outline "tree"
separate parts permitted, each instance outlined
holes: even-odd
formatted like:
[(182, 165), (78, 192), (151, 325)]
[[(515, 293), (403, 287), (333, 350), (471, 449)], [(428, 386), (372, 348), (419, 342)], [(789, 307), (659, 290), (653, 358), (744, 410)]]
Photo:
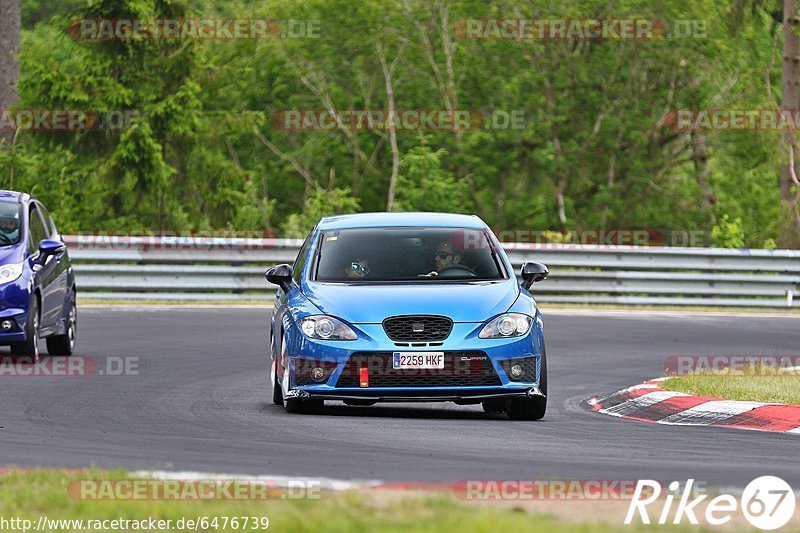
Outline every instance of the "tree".
[[(0, 114), (18, 101), (18, 94), (19, 65), (18, 58), (20, 43), (20, 31), (21, 17), (20, 0), (0, 0)], [(11, 143), (15, 132), (8, 131), (0, 131), (0, 143), (4, 142)]]
[[(781, 110), (790, 114), (796, 113), (800, 106), (800, 37), (797, 33), (800, 29), (800, 17), (794, 0), (784, 0), (783, 25), (782, 80), (782, 89)], [(781, 167), (780, 192), (790, 221), (788, 230), (782, 235), (784, 244), (794, 246), (800, 245), (800, 182), (797, 171), (799, 150), (795, 131), (784, 130), (782, 134), (782, 143), (787, 156)]]

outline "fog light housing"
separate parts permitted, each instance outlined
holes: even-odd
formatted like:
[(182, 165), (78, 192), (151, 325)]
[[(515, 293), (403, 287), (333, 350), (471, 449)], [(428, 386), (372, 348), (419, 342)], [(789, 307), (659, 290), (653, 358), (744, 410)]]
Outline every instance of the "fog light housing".
[(5, 332), (11, 331), (14, 327), (14, 321), (9, 319), (4, 319), (0, 324), (0, 329)]
[(317, 382), (321, 382), (325, 380), (325, 372), (323, 368), (319, 367), (314, 367), (311, 371), (311, 376), (313, 380)]
[(523, 367), (521, 364), (515, 363), (510, 368), (510, 373), (513, 378), (519, 378), (523, 375), (524, 371)]

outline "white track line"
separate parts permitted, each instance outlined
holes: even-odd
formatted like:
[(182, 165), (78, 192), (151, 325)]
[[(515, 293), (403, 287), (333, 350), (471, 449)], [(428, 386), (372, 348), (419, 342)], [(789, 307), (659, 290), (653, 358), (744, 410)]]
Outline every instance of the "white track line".
[(649, 393), (639, 397), (633, 398), (615, 406), (599, 410), (599, 412), (613, 416), (620, 417), (629, 417), (631, 413), (650, 406), (656, 403), (678, 396), (686, 396), (686, 394), (672, 391), (659, 391), (657, 392)]
[(769, 404), (760, 402), (734, 401), (718, 400), (720, 401), (709, 401), (678, 413), (669, 416), (657, 422), (658, 424), (677, 425), (697, 425), (701, 426), (710, 425), (721, 422), (735, 416)]
[(268, 483), (273, 486), (289, 488), (307, 484), (338, 491), (380, 486), (383, 482), (375, 480), (342, 480), (319, 477), (283, 476), (205, 473), (189, 471), (185, 472), (155, 471), (146, 470), (131, 472), (131, 476), (162, 480), (195, 481), (202, 481), (209, 480), (220, 481), (237, 480)]

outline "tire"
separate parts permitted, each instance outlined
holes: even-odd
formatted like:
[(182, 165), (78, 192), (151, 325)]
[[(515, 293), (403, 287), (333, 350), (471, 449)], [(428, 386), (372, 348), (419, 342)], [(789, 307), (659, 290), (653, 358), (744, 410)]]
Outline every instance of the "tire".
[[(508, 401), (507, 410), (508, 417), (512, 420), (540, 420), (545, 416), (547, 403), (547, 397), (537, 397), (530, 398), (514, 398)], [(539, 387), (543, 394), (547, 395), (547, 376), (546, 351), (543, 346), (541, 373)]]
[[(321, 412), (325, 401), (314, 399), (290, 398), (284, 399), (282, 393), (282, 388), (277, 383), (277, 360), (273, 374), (273, 402), (278, 397), (288, 413), (299, 414), (313, 414)], [(281, 355), (281, 360), (285, 363), (287, 356), (287, 345), (284, 338), (282, 338)]]
[(501, 399), (496, 399), (494, 400), (486, 400), (481, 403), (484, 412), (492, 414), (504, 413), (506, 410), (506, 402)]
[(67, 329), (63, 335), (50, 336), (46, 338), (46, 342), (48, 354), (52, 356), (70, 356), (74, 353), (77, 329), (77, 312), (76, 297), (74, 288), (70, 298), (70, 306), (67, 319)]
[[(270, 370), (272, 381), (272, 398), (273, 404), (283, 406), (284, 402), (282, 390), (277, 378), (278, 358), (275, 358), (274, 364), (274, 368)], [(282, 343), (281, 356), (281, 361), (285, 360), (282, 355), (285, 353), (285, 343), (286, 342)]]
[(40, 356), (39, 349), (39, 316), (38, 299), (34, 296), (29, 307), (28, 319), (25, 328), (26, 340), (21, 342), (16, 342), (11, 344), (11, 354), (15, 356), (31, 356), (34, 362), (38, 361)]
[(313, 399), (289, 398), (285, 400), (284, 399), (286, 411), (293, 414), (317, 414), (321, 412), (324, 406), (324, 400)]

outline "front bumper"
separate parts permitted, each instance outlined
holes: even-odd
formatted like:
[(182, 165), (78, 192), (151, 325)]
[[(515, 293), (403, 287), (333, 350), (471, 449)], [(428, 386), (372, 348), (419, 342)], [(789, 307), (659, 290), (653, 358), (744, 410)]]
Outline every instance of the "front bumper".
[(28, 318), (28, 309), (30, 302), (30, 292), (28, 289), (28, 283), (23, 276), (14, 281), (0, 285), (0, 322), (6, 319), (10, 319), (14, 326), (8, 331), (4, 331), (0, 328), (0, 345), (5, 345), (15, 342), (24, 342), (26, 339), (25, 329)]
[(419, 392), (407, 390), (397, 394), (388, 395), (374, 388), (368, 395), (360, 388), (357, 393), (348, 394), (342, 393), (330, 393), (321, 391), (302, 389), (293, 389), (287, 394), (287, 398), (315, 399), (343, 401), (348, 400), (365, 400), (385, 402), (437, 402), (478, 403), (485, 400), (519, 398), (546, 397), (536, 385), (529, 389), (513, 390), (500, 388), (494, 391), (463, 391), (452, 394), (441, 390), (442, 394), (431, 394), (432, 391), (420, 388)]
[[(448, 401), (460, 403), (478, 403), (484, 400), (544, 396), (540, 390), (543, 345), (541, 329), (535, 325), (526, 336), (509, 339), (479, 339), (477, 335), (483, 324), (454, 324), (451, 334), (446, 341), (424, 346), (400, 346), (386, 337), (380, 325), (359, 325), (359, 340), (334, 342), (309, 340), (293, 327), (287, 338), (288, 359), (283, 377), (285, 398), (300, 398), (334, 400), (362, 400), (388, 402), (427, 402)], [(429, 378), (424, 373), (411, 378), (385, 365), (353, 364), (365, 356), (390, 358), (392, 352), (443, 352), (453, 359), (461, 359), (461, 355), (482, 354), (483, 358), (480, 362), (463, 363), (458, 368), (446, 363), (456, 375), (437, 375), (435, 370)], [(530, 370), (521, 378), (513, 378), (507, 371), (512, 360), (526, 360)], [(311, 369), (317, 367), (324, 368), (326, 378), (318, 383), (312, 383), (308, 376)], [(358, 371), (365, 366), (369, 369), (369, 384), (359, 387)], [(471, 369), (480, 373), (479, 379), (475, 374), (470, 375)], [(467, 375), (463, 382), (457, 377)]]

